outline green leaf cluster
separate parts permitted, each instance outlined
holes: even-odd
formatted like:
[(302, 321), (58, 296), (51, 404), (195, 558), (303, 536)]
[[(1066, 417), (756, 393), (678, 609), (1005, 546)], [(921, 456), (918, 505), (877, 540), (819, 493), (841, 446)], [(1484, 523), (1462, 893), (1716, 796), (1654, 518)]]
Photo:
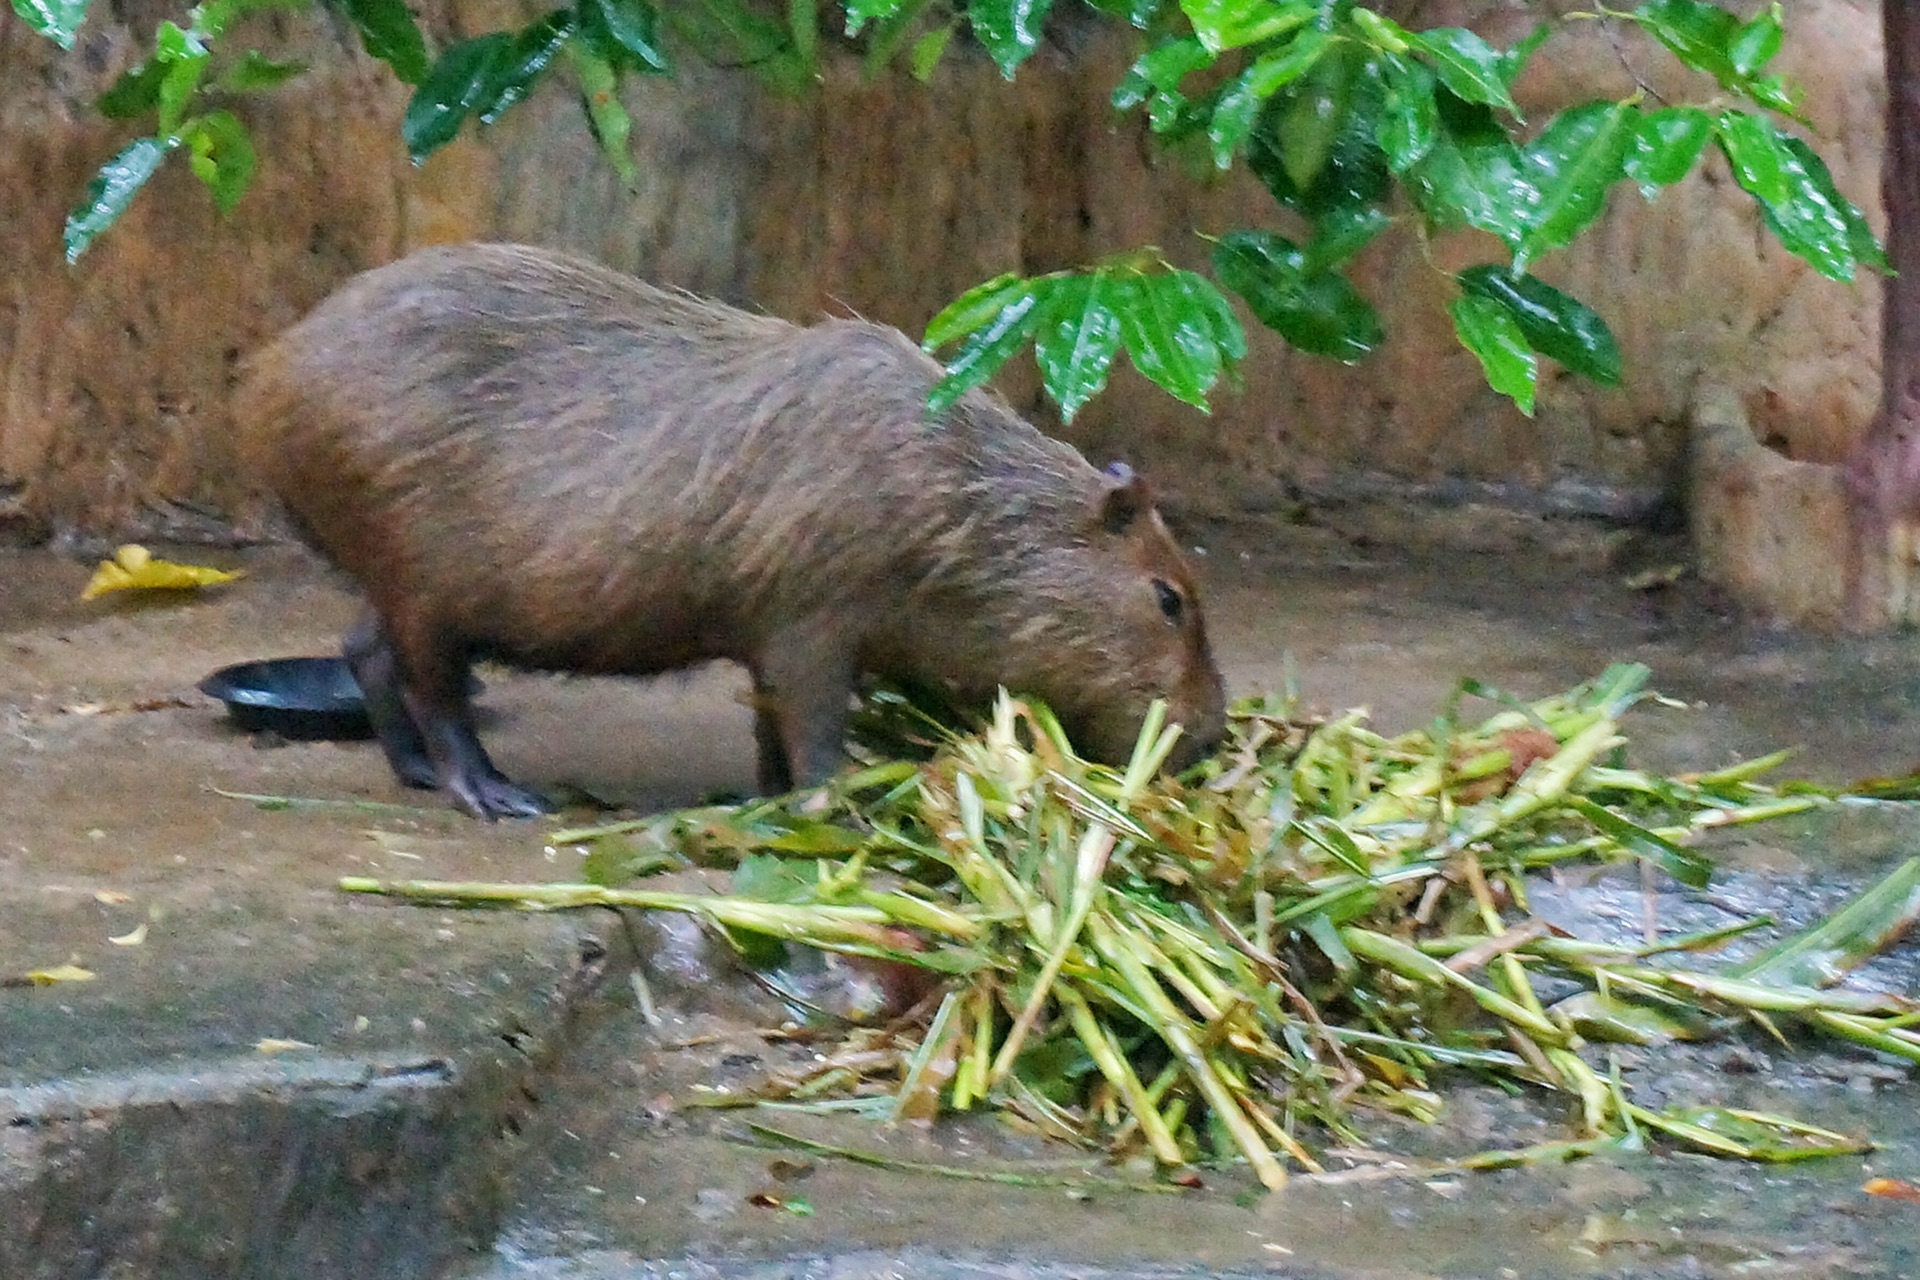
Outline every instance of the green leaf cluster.
[(1032, 278), (1006, 274), (966, 292), (929, 323), (924, 346), (930, 352), (958, 343), (945, 377), (934, 387), (929, 404), (936, 413), (986, 381), (1011, 354), (1031, 339), (1043, 380), (1068, 421), (1105, 386), (1114, 360), (1123, 349), (1139, 373), (1177, 398), (1205, 410), (1209, 391), (1223, 373), (1231, 374), (1246, 352), (1245, 333), (1222, 293), (1202, 275), (1172, 267), (1149, 253), (1135, 252), (1077, 271), (1058, 272)]
[[(215, 45), (230, 25), (254, 12), (300, 2), (296, 0), (210, 0), (191, 9), (187, 28), (166, 20), (157, 27), (151, 56), (121, 75), (98, 100), (97, 107), (108, 119), (127, 120), (152, 116), (154, 131), (129, 143), (94, 176), (65, 226), (64, 241), (68, 262), (76, 261), (98, 235), (117, 220), (170, 153), (185, 153), (191, 171), (205, 184), (222, 214), (230, 214), (245, 193), (257, 165), (257, 153), (243, 121), (225, 104), (242, 95), (272, 89), (305, 71), (303, 63), (276, 61), (249, 47), (230, 59), (216, 59)], [(71, 24), (44, 32), (69, 48), (86, 8), (83, 0), (62, 10)]]
[[(1167, 392), (1204, 410), (1215, 382), (1245, 355), (1245, 337), (1221, 288), (1297, 349), (1346, 361), (1360, 360), (1386, 340), (1383, 319), (1349, 274), (1354, 257), (1395, 225), (1417, 236), (1464, 230), (1483, 234), (1494, 254), (1454, 278), (1454, 328), (1495, 389), (1531, 414), (1542, 357), (1607, 387), (1623, 377), (1618, 346), (1601, 316), (1537, 275), (1538, 264), (1591, 229), (1623, 181), (1651, 200), (1717, 151), (1781, 244), (1821, 273), (1839, 281), (1888, 264), (1863, 215), (1839, 190), (1816, 151), (1788, 128), (1802, 124), (1797, 90), (1768, 69), (1785, 41), (1781, 4), (1746, 18), (1708, 0), (1656, 0), (1578, 17), (1642, 31), (1713, 88), (1710, 99), (1650, 105), (1641, 95), (1581, 103), (1537, 121), (1522, 118), (1513, 83), (1566, 18), (1546, 21), (1505, 50), (1465, 27), (1413, 28), (1353, 0), (1088, 0), (1095, 10), (1140, 32), (1140, 52), (1110, 94), (1116, 112), (1140, 114), (1164, 146), (1191, 151), (1222, 171), (1243, 164), (1273, 198), (1273, 225), (1228, 228), (1211, 237), (1210, 277), (1169, 267), (1151, 250), (1126, 251), (1077, 270), (1005, 275), (967, 292), (933, 322), (927, 349), (955, 348), (935, 404), (950, 403), (1031, 342), (1046, 389), (1069, 419), (1101, 388), (1119, 351)], [(454, 139), (470, 119), (488, 126), (562, 65), (570, 69), (590, 128), (617, 172), (635, 181), (622, 77), (673, 72), (675, 43), (797, 91), (816, 79), (825, 15), (816, 0), (573, 0), (518, 29), (486, 32), (433, 53), (403, 0), (326, 0), (359, 34), (365, 49), (413, 89), (402, 132), (416, 163)], [(243, 196), (257, 159), (232, 97), (273, 88), (303, 69), (246, 49), (224, 58), (222, 37), (233, 22), (269, 5), (307, 9), (315, 0), (206, 0), (185, 27), (162, 22), (149, 57), (102, 95), (100, 110), (114, 119), (152, 118), (155, 127), (101, 168), (67, 225), (70, 261), (119, 216), (168, 155), (180, 151), (225, 211)], [(870, 75), (901, 59), (916, 78), (929, 79), (958, 32), (968, 31), (1008, 78), (1040, 49), (1054, 0), (844, 0), (844, 32), (865, 43)], [(16, 13), (49, 38), (71, 48), (87, 0), (14, 0)]]
[[(1705, 0), (1651, 0), (1635, 9), (1586, 16), (1646, 31), (1682, 62), (1712, 77), (1723, 97), (1705, 104), (1650, 107), (1640, 97), (1578, 104), (1541, 121), (1524, 121), (1513, 94), (1514, 80), (1556, 28), (1547, 22), (1504, 51), (1465, 27), (1413, 30), (1364, 5), (1303, 0), (1150, 0), (1125, 6), (1125, 16), (1145, 33), (1141, 53), (1113, 90), (1112, 103), (1121, 113), (1139, 112), (1165, 145), (1200, 150), (1221, 170), (1243, 162), (1274, 198), (1279, 228), (1232, 229), (1214, 240), (1212, 274), (1262, 322), (1300, 350), (1348, 361), (1362, 359), (1385, 339), (1380, 316), (1346, 273), (1351, 258), (1395, 222), (1410, 222), (1418, 234), (1469, 228), (1495, 238), (1505, 255), (1457, 274), (1451, 313), (1460, 342), (1480, 360), (1490, 385), (1531, 415), (1542, 356), (1604, 386), (1617, 385), (1623, 375), (1617, 342), (1599, 314), (1533, 273), (1536, 262), (1580, 238), (1603, 214), (1616, 184), (1629, 180), (1649, 199), (1695, 170), (1710, 143), (1718, 147), (1782, 244), (1826, 276), (1849, 281), (1859, 265), (1885, 270), (1886, 262), (1860, 211), (1841, 195), (1816, 152), (1772, 117), (1799, 121), (1797, 92), (1765, 69), (1783, 44), (1782, 13), (1778, 4), (1747, 20)], [(1043, 327), (1030, 311), (960, 352), (952, 372), (976, 381)], [(1084, 387), (1067, 365), (1041, 360), (1049, 393), (1077, 409)], [(967, 301), (1023, 296), (990, 290)], [(1012, 46), (994, 52), (1010, 73)]]

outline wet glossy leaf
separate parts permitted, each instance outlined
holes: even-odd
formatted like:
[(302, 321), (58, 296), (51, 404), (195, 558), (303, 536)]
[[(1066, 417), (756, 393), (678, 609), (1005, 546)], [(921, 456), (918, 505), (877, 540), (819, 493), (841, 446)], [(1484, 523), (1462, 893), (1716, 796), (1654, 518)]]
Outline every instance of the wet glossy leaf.
[(1433, 146), (1439, 126), (1438, 108), (1434, 96), (1435, 74), (1423, 64), (1409, 59), (1389, 58), (1381, 60), (1386, 88), (1377, 136), (1388, 163), (1395, 172), (1403, 172), (1424, 157)]
[(932, 352), (988, 324), (1017, 297), (1032, 292), (1030, 283), (1015, 273), (1004, 273), (966, 291), (930, 320), (922, 344), (923, 350)]
[(301, 61), (282, 61), (269, 58), (255, 50), (248, 50), (240, 61), (227, 69), (217, 83), (223, 91), (241, 93), (259, 91), (274, 88), (304, 73), (309, 65)]
[(1847, 225), (1849, 246), (1857, 262), (1881, 271), (1890, 271), (1890, 264), (1863, 212), (1839, 191), (1825, 162), (1804, 140), (1783, 132), (1780, 136), (1781, 144), (1789, 154), (1796, 158), (1804, 171), (1808, 181), (1832, 206)]
[(1168, 274), (1144, 274), (1116, 279), (1113, 306), (1120, 320), (1121, 339), (1137, 371), (1177, 398), (1206, 411), (1206, 396), (1222, 369), (1223, 358), (1215, 333), (1215, 317), (1193, 304), (1184, 281)]
[(1623, 175), (1625, 159), (1636, 138), (1637, 113), (1624, 104), (1595, 104), (1562, 111), (1522, 153), (1530, 183), (1538, 195), (1530, 225), (1516, 254), (1516, 267), (1522, 269), (1543, 253), (1568, 244), (1602, 213), (1613, 183)]
[(126, 71), (96, 100), (97, 109), (109, 119), (131, 119), (157, 108), (161, 84), (167, 73), (167, 64), (152, 59)]
[(1331, 45), (1331, 36), (1317, 29), (1302, 30), (1283, 46), (1260, 57), (1249, 68), (1244, 77), (1256, 97), (1263, 100), (1310, 71)]
[(1571, 370), (1604, 386), (1618, 385), (1622, 372), (1622, 360), (1615, 337), (1600, 316), (1576, 299), (1531, 275), (1514, 278), (1504, 269), (1482, 265), (1461, 272), (1458, 279), (1465, 292), (1499, 304), (1516, 321), (1530, 346)]
[(1201, 43), (1213, 54), (1267, 40), (1303, 26), (1315, 16), (1319, 6), (1304, 0), (1181, 0), (1181, 7)]
[[(1258, 60), (1217, 95), (1206, 128), (1216, 165), (1223, 170), (1231, 166), (1233, 157), (1250, 135), (1268, 99), (1281, 88), (1309, 70), (1327, 46), (1329, 38), (1320, 31), (1307, 31), (1279, 50)], [(1166, 133), (1185, 123), (1177, 112), (1159, 111), (1155, 115), (1156, 131)], [(1177, 105), (1177, 96), (1167, 100)]]
[(935, 385), (929, 396), (929, 412), (938, 413), (952, 405), (969, 391), (985, 384), (1037, 328), (1040, 317), (1037, 293), (1023, 280), (1017, 292), (1011, 294), (990, 321), (968, 333), (955, 357), (947, 363), (945, 376)]
[(658, 12), (650, 0), (579, 0), (576, 12), (576, 25), (582, 41), (587, 44), (594, 55), (614, 68), (662, 74), (671, 73), (672, 66), (660, 37)]
[(524, 99), (535, 83), (547, 72), (572, 33), (574, 20), (571, 11), (562, 9), (553, 11), (516, 34), (493, 68), (484, 89), (484, 97), (475, 105), (482, 124), (492, 124), (511, 106)]
[(1724, 85), (1730, 85), (1738, 79), (1730, 49), (1740, 30), (1740, 20), (1725, 10), (1701, 0), (1650, 0), (1634, 11), (1634, 17), (1686, 65), (1713, 76)]
[(190, 121), (181, 135), (189, 150), (189, 161), (192, 171), (209, 189), (221, 214), (230, 214), (246, 191), (256, 166), (257, 158), (249, 135), (237, 117), (227, 110), (218, 110)]
[(64, 231), (65, 256), (69, 264), (75, 263), (98, 235), (117, 220), (164, 160), (171, 147), (170, 142), (154, 137), (143, 137), (133, 141), (102, 168), (88, 184), (79, 207), (68, 216)]
[(1148, 30), (1167, 6), (1168, 0), (1088, 0), (1093, 8), (1108, 15), (1125, 21), (1137, 30)]
[(1314, 239), (1306, 248), (1309, 272), (1323, 272), (1341, 267), (1392, 223), (1393, 219), (1385, 210), (1375, 205), (1351, 205), (1332, 209), (1316, 219)]
[(1463, 101), (1480, 103), (1518, 113), (1508, 89), (1509, 70), (1502, 55), (1477, 34), (1463, 28), (1436, 28), (1411, 35), (1413, 46), (1426, 55), (1442, 82)]
[(1799, 151), (1787, 145), (1785, 137), (1770, 121), (1750, 113), (1728, 110), (1720, 114), (1717, 136), (1738, 183), (1760, 203), (1762, 215), (1784, 246), (1829, 278), (1850, 282), (1855, 271), (1854, 225), (1808, 171)]
[(387, 63), (398, 79), (409, 85), (419, 85), (427, 78), (429, 63), (424, 38), (403, 0), (331, 0), (358, 29), (367, 53)]
[(969, 0), (967, 13), (975, 35), (986, 48), (1005, 78), (1011, 79), (1016, 68), (1036, 51), (1045, 20), (1054, 0)]
[(1782, 44), (1782, 26), (1776, 10), (1766, 10), (1741, 27), (1729, 45), (1729, 58), (1735, 72), (1742, 77), (1750, 77), (1760, 70), (1776, 56)]
[(1230, 168), (1236, 154), (1250, 134), (1264, 102), (1248, 82), (1248, 73), (1244, 73), (1226, 86), (1217, 99), (1207, 125), (1206, 131), (1215, 166), (1223, 171)]
[(457, 136), (461, 125), (488, 96), (494, 68), (505, 60), (514, 45), (513, 36), (505, 32), (494, 32), (452, 45), (441, 54), (412, 96), (402, 121), (402, 133), (416, 165)]
[(154, 559), (146, 548), (137, 544), (128, 544), (117, 548), (113, 559), (101, 562), (81, 595), (83, 602), (111, 592), (129, 589), (185, 590), (226, 583), (243, 576), (241, 571), (227, 571)]
[(1701, 108), (1686, 106), (1661, 109), (1645, 113), (1641, 118), (1624, 164), (1626, 174), (1638, 183), (1643, 195), (1651, 199), (1660, 188), (1679, 181), (1692, 171), (1713, 132), (1713, 117)]
[(1188, 304), (1206, 323), (1226, 365), (1230, 366), (1246, 357), (1247, 351), (1245, 332), (1225, 295), (1206, 277), (1186, 270), (1171, 273), (1169, 286), (1183, 292)]
[(1534, 224), (1539, 196), (1531, 183), (1519, 151), (1483, 105), (1467, 104), (1444, 89), (1439, 93), (1440, 129), (1428, 154), (1404, 174), (1410, 195), (1427, 218), (1438, 226), (1471, 226), (1490, 232), (1516, 248)]
[(795, 53), (794, 42), (786, 24), (736, 0), (682, 0), (662, 11), (680, 39), (700, 51), (707, 60), (748, 67), (760, 78), (783, 91), (799, 91), (812, 82), (814, 67)]
[(1551, 21), (1541, 21), (1526, 37), (1510, 49), (1499, 55), (1500, 73), (1503, 82), (1510, 88), (1523, 70), (1534, 52), (1550, 38), (1556, 28)]
[(1076, 275), (1049, 282), (1041, 301), (1043, 311), (1036, 338), (1036, 357), (1048, 394), (1058, 403), (1063, 420), (1070, 422), (1078, 410), (1104, 388), (1120, 342), (1120, 323), (1111, 306), (1113, 278), (1103, 270), (1087, 275)]
[[(1285, 145), (1286, 131), (1299, 112), (1303, 89), (1293, 87), (1276, 96), (1259, 118), (1244, 150), (1248, 167), (1278, 201), (1314, 219), (1333, 211), (1374, 205), (1387, 197), (1392, 182), (1387, 160), (1377, 140), (1385, 91), (1378, 77), (1365, 68), (1346, 99), (1343, 115), (1334, 122), (1331, 137), (1317, 171), (1304, 187), (1296, 183), (1289, 172)], [(1344, 56), (1337, 46), (1328, 53), (1326, 62), (1341, 60)], [(1322, 73), (1317, 69), (1302, 80), (1313, 80)]]
[(847, 18), (845, 30), (848, 36), (857, 36), (868, 23), (889, 20), (899, 14), (910, 0), (848, 0), (845, 6)]
[(1511, 398), (1524, 415), (1532, 416), (1537, 376), (1537, 362), (1517, 322), (1505, 307), (1489, 299), (1471, 294), (1464, 294), (1449, 307), (1460, 342), (1480, 360), (1489, 385), (1496, 391)]
[(63, 50), (71, 50), (86, 13), (88, 0), (13, 0), (14, 12), (40, 34), (52, 40)]
[(1312, 272), (1307, 254), (1285, 238), (1272, 233), (1243, 231), (1224, 235), (1214, 250), (1214, 267), (1222, 282), (1245, 299), (1257, 318), (1302, 350), (1352, 362), (1370, 353), (1384, 337), (1376, 312), (1344, 276), (1332, 271)]
[(1313, 186), (1327, 164), (1341, 130), (1348, 120), (1358, 85), (1359, 67), (1350, 57), (1323, 57), (1296, 83), (1290, 99), (1280, 108), (1280, 116), (1273, 131), (1281, 163), (1292, 187), (1305, 190)]
[(1213, 58), (1195, 38), (1183, 37), (1161, 43), (1141, 56), (1117, 84), (1110, 101), (1117, 110), (1129, 110), (1148, 100), (1153, 91), (1173, 91), (1186, 75), (1195, 70), (1212, 64)]
[(1404, 54), (1411, 46), (1411, 34), (1397, 22), (1364, 7), (1355, 7), (1350, 13), (1355, 26), (1366, 40), (1384, 52), (1392, 54)]
[(1742, 87), (1749, 97), (1759, 104), (1804, 122), (1801, 112), (1802, 98), (1801, 91), (1782, 76), (1757, 77), (1744, 83)]
[(631, 118), (618, 96), (618, 76), (612, 63), (580, 41), (567, 45), (567, 53), (580, 86), (583, 106), (592, 132), (604, 155), (623, 181), (630, 186), (637, 182), (638, 172), (630, 151)]
[(210, 56), (203, 42), (196, 36), (179, 28), (170, 22), (163, 22), (155, 36), (155, 61), (164, 64), (157, 95), (158, 131), (162, 136), (172, 136), (185, 118), (187, 105), (195, 94), (210, 62)]

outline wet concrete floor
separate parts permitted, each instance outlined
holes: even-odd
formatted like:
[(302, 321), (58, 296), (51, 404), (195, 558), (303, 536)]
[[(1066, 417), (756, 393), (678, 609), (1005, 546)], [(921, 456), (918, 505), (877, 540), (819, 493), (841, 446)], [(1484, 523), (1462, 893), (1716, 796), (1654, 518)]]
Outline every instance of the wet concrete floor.
[[(194, 603), (75, 602), (89, 567), (42, 553), (0, 553), (0, 980), (69, 961), (95, 973), (93, 982), (0, 987), (0, 1110), (12, 1109), (0, 1163), (0, 1199), (27, 1195), (35, 1211), (0, 1230), (0, 1275), (94, 1276), (117, 1247), (149, 1265), (111, 1274), (467, 1274), (472, 1276), (1186, 1274), (1386, 1276), (1920, 1276), (1920, 1208), (1861, 1194), (1874, 1174), (1920, 1181), (1912, 1076), (1869, 1057), (1762, 1046), (1675, 1056), (1665, 1087), (1765, 1105), (1871, 1132), (1887, 1144), (1875, 1155), (1774, 1171), (1673, 1156), (1420, 1182), (1307, 1185), (1262, 1197), (1226, 1174), (1198, 1195), (1092, 1197), (888, 1173), (821, 1160), (765, 1203), (805, 1202), (811, 1215), (755, 1204), (780, 1164), (735, 1140), (739, 1117), (684, 1107), (701, 1086), (748, 1079), (792, 1051), (758, 1035), (779, 1009), (649, 924), (640, 934), (669, 1023), (649, 1031), (601, 969), (629, 940), (607, 917), (453, 913), (341, 897), (339, 875), (561, 879), (573, 853), (544, 846), (541, 824), (478, 825), (396, 787), (370, 744), (278, 743), (235, 732), (191, 686), (217, 665), (272, 654), (327, 652), (355, 608), (349, 595), (298, 552), (243, 556), (251, 575)], [(1235, 691), (1275, 687), (1290, 671), (1310, 704), (1369, 707), (1389, 732), (1425, 721), (1465, 674), (1527, 697), (1558, 691), (1621, 659), (1649, 663), (1657, 687), (1687, 705), (1645, 707), (1629, 721), (1634, 763), (1657, 769), (1709, 768), (1790, 744), (1803, 748), (1793, 771), (1827, 781), (1906, 772), (1920, 762), (1920, 643), (1909, 637), (1815, 639), (1735, 623), (1699, 589), (1636, 591), (1584, 541), (1543, 556), (1397, 558), (1307, 530), (1216, 533), (1205, 538), (1209, 621)], [(487, 673), (488, 743), (512, 776), (657, 808), (748, 785), (752, 746), (737, 673), (721, 669), (643, 684)], [(273, 1161), (259, 1098), (311, 1097), (316, 1127), (367, 1102), (367, 1079), (402, 1079), (421, 1088), (392, 1105), (402, 1117), (442, 1079), (469, 1083), (438, 1115), (476, 1144), (467, 1181), (433, 1182), (453, 1151), (376, 1124), (378, 1159), (331, 1183), (313, 1159), (278, 1163), (279, 1184), (229, 1159), (226, 1218), (158, 1206), (171, 1232), (140, 1234), (138, 1212), (72, 1170), (107, 1158), (75, 1135), (136, 1097), (224, 1098), (228, 1139)], [(1920, 848), (1920, 824), (1880, 811), (1743, 833), (1719, 850), (1736, 884), (1770, 901), (1824, 901)], [(1061, 1161), (988, 1124), (912, 1131), (830, 1124), (833, 1139), (939, 1163)], [(376, 1239), (345, 1224), (371, 1199), (399, 1221), (439, 1213), (446, 1230), (414, 1239), (377, 1270)], [(1465, 1088), (1451, 1106), (1462, 1132), (1550, 1121)], [(412, 809), (264, 811), (211, 789), (408, 804)], [(146, 1144), (204, 1172), (204, 1148), (133, 1125), (115, 1160)], [(61, 1203), (82, 1193), (129, 1216), (118, 1237)], [(54, 1247), (82, 1250), (71, 1266), (42, 1256)]]

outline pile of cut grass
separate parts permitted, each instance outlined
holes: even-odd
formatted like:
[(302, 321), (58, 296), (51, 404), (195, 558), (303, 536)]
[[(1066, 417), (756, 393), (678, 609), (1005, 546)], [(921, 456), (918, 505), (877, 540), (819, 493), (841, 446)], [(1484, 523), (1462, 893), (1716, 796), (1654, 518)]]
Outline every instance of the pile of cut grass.
[[(1710, 865), (1686, 843), (1699, 832), (1834, 804), (1834, 794), (1762, 784), (1780, 756), (1688, 777), (1656, 777), (1624, 767), (1619, 718), (1645, 694), (1646, 669), (1622, 664), (1570, 692), (1525, 705), (1468, 681), (1430, 727), (1388, 738), (1368, 729), (1364, 713), (1305, 720), (1287, 698), (1238, 704), (1220, 752), (1178, 779), (1158, 773), (1179, 732), (1152, 716), (1124, 769), (1081, 760), (1045, 708), (1005, 697), (979, 733), (931, 732), (906, 700), (885, 694), (867, 710), (891, 751), (912, 736), (939, 744), (927, 760), (875, 762), (817, 793), (686, 811), (555, 835), (556, 842), (591, 842), (585, 883), (531, 886), (345, 880), (342, 887), (430, 901), (552, 908), (603, 905), (694, 912), (737, 940), (773, 938), (935, 971), (942, 980), (919, 1020), (889, 1033), (893, 1054), (828, 1055), (815, 1076), (781, 1083), (792, 1097), (875, 1090), (875, 1063), (889, 1063), (887, 1115), (908, 1118), (1001, 1105), (1050, 1133), (1169, 1166), (1238, 1159), (1271, 1188), (1329, 1145), (1354, 1143), (1357, 1107), (1434, 1118), (1436, 1074), (1448, 1069), (1571, 1095), (1578, 1131), (1552, 1148), (1489, 1152), (1460, 1163), (1483, 1166), (1578, 1153), (1650, 1133), (1714, 1154), (1778, 1160), (1862, 1149), (1858, 1141), (1771, 1116), (1722, 1109), (1656, 1110), (1635, 1103), (1596, 1042), (1685, 1037), (1748, 1020), (1778, 1035), (1788, 1023), (1920, 1062), (1915, 1001), (1832, 984), (1899, 934), (1920, 910), (1920, 858), (1908, 863), (1841, 913), (1736, 965), (1712, 957), (1717, 945), (1768, 920), (1634, 947), (1568, 938), (1528, 911), (1529, 873), (1557, 864), (1636, 860), (1691, 887), (1706, 884)], [(735, 893), (704, 895), (619, 887), (648, 872), (687, 863), (732, 866)], [(1457, 723), (1464, 695), (1494, 699), (1503, 709), (1476, 725)]]

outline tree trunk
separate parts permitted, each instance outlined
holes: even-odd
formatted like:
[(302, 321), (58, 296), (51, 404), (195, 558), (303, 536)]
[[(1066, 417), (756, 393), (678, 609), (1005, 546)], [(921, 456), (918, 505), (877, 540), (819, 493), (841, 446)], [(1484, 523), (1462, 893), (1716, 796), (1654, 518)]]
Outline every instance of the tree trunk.
[(1882, 7), (1887, 89), (1887, 126), (1882, 188), (1892, 272), (1883, 284), (1882, 397), (1875, 419), (1845, 466), (1851, 513), (1847, 566), (1848, 609), (1855, 625), (1866, 629), (1920, 621), (1920, 591), (1915, 591), (1916, 551), (1920, 549), (1920, 8), (1903, 0), (1885, 0)]

